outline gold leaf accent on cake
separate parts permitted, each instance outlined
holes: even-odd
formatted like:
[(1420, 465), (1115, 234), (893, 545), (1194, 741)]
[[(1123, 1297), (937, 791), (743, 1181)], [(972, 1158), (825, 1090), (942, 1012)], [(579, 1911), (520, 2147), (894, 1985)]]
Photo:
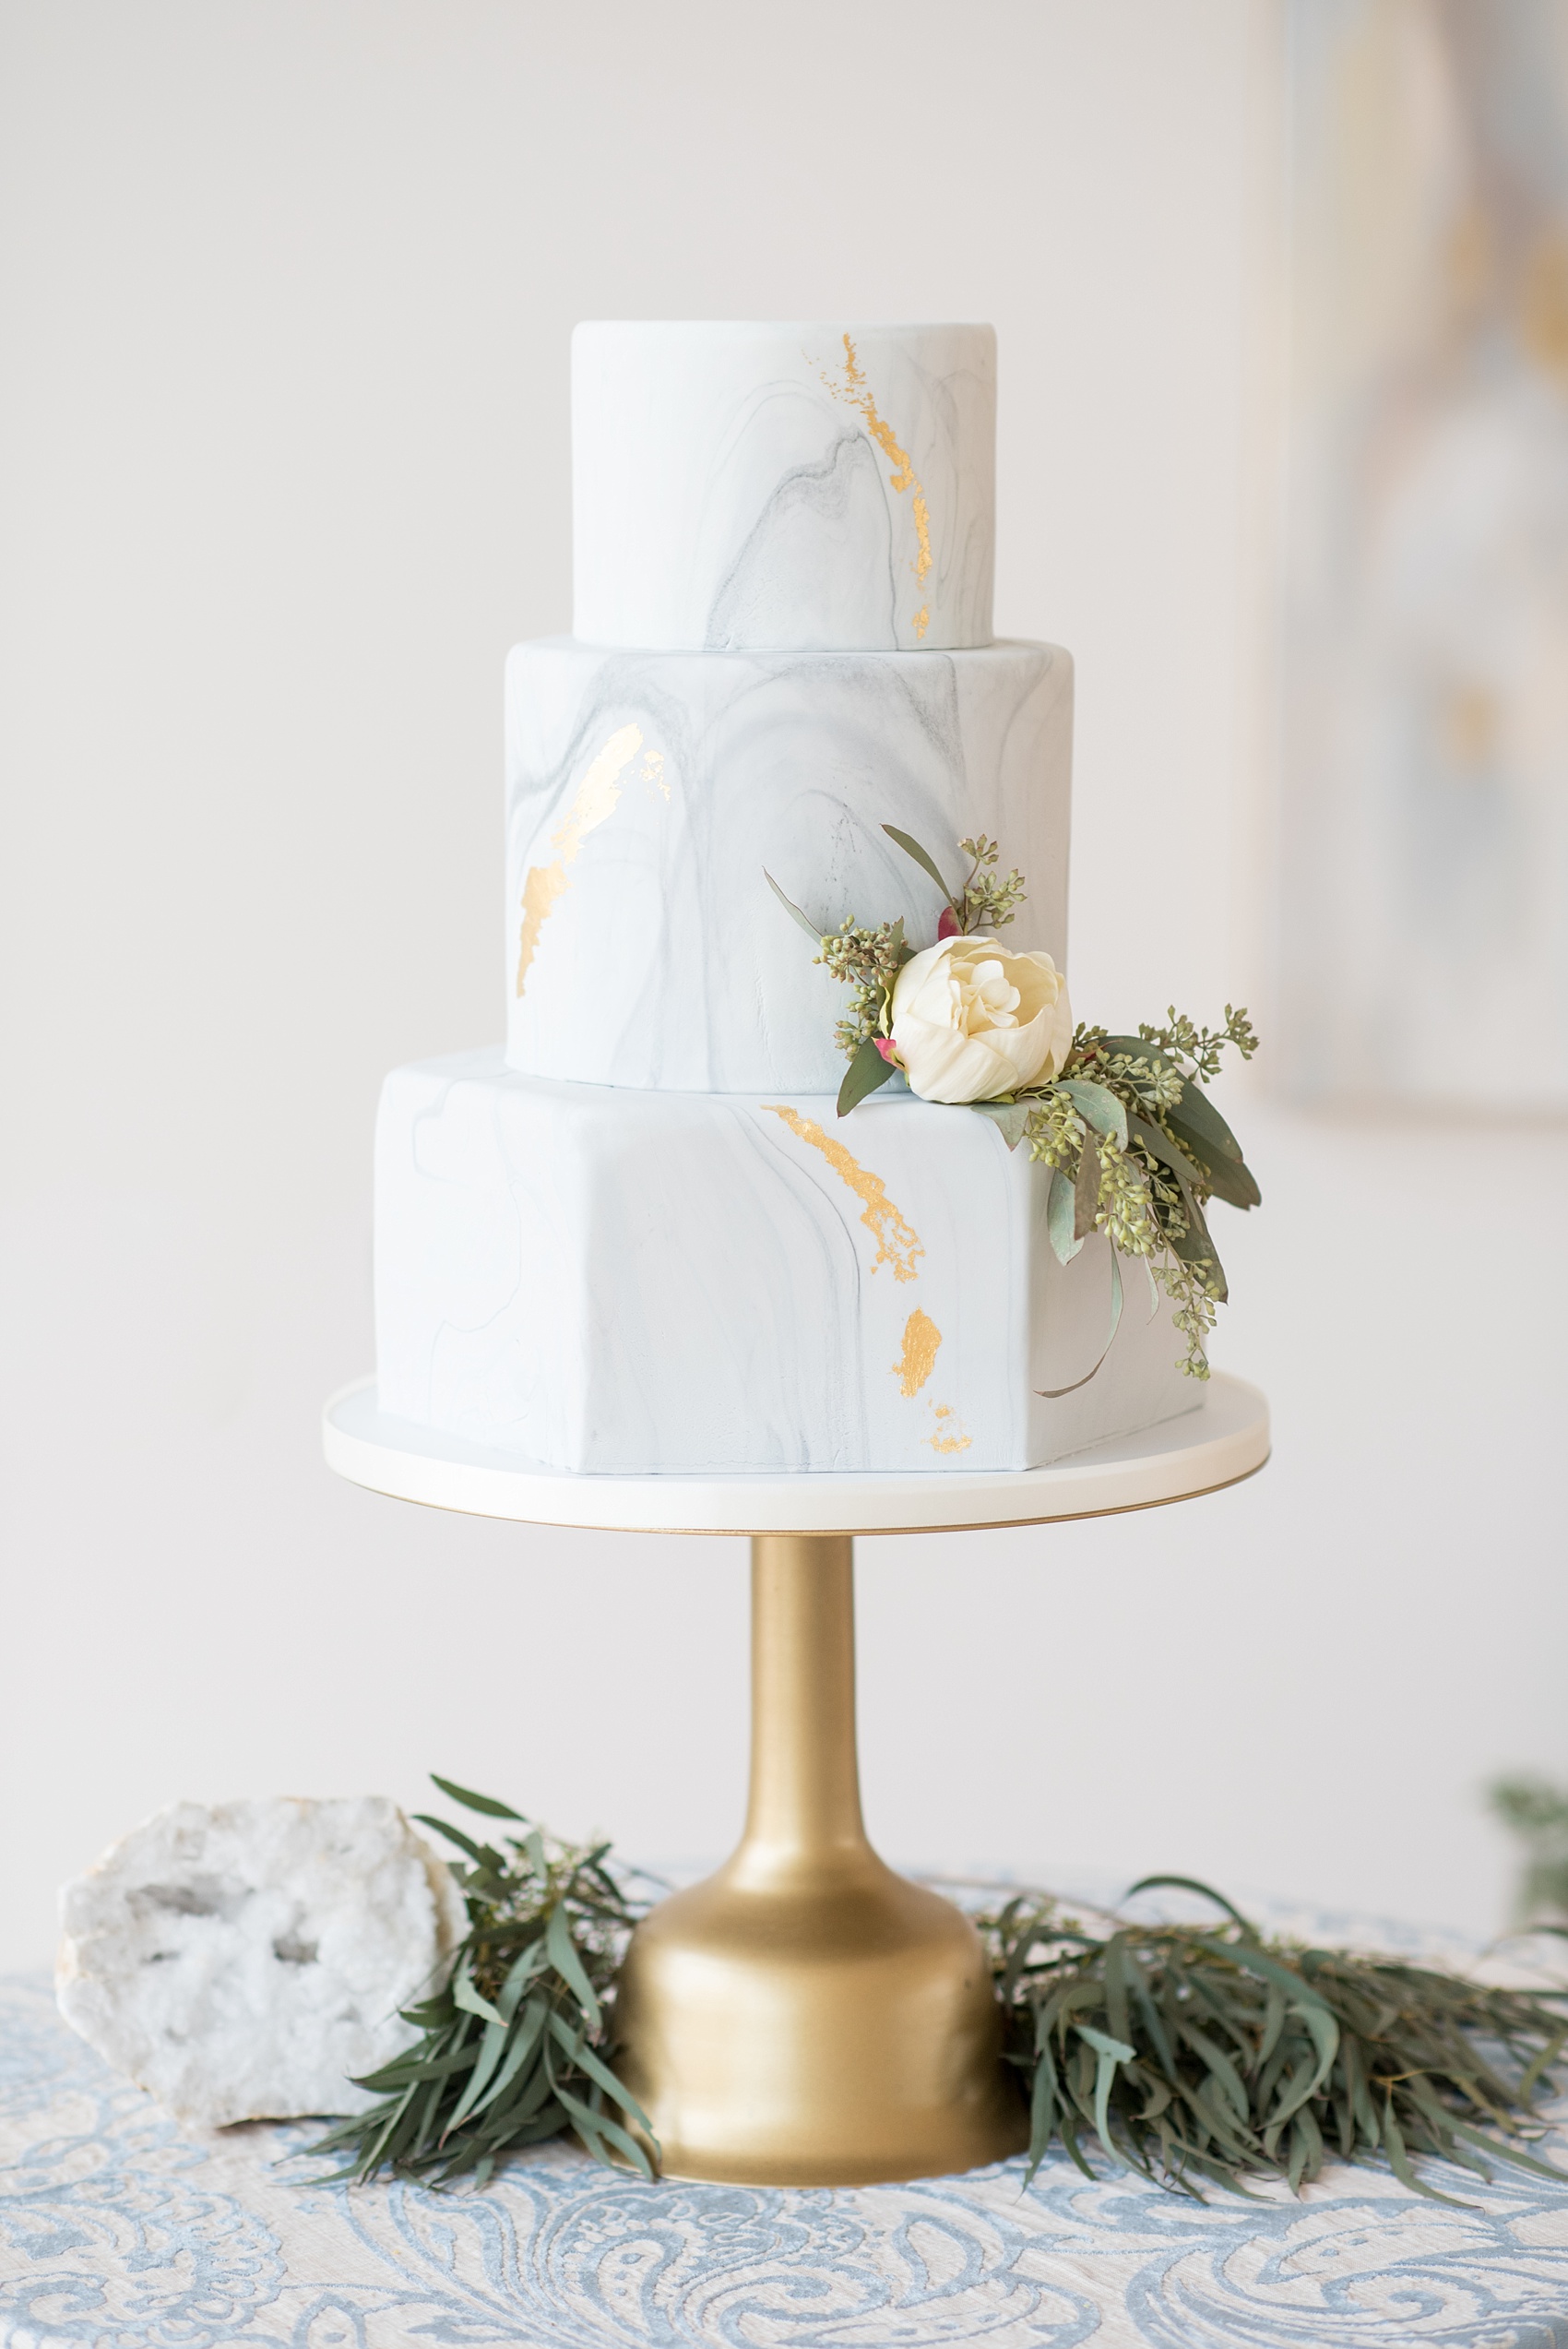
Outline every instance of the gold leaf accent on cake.
[[(923, 584), (932, 566), (928, 505), (918, 484), (912, 503), (912, 509), (919, 545), (919, 551), (914, 567), (917, 584)], [(922, 611), (918, 622), (923, 627), (930, 613)]]
[(642, 781), (660, 793), (667, 805), (671, 799), (671, 786), (664, 773), (664, 754), (657, 749), (649, 749), (645, 755), (642, 770)]
[(787, 1104), (762, 1104), (772, 1114), (778, 1115), (800, 1139), (821, 1153), (830, 1167), (862, 1202), (861, 1221), (878, 1243), (873, 1268), (887, 1263), (899, 1282), (916, 1278), (915, 1260), (925, 1253), (923, 1246), (895, 1204), (887, 1197), (883, 1178), (861, 1167), (840, 1143), (824, 1132), (821, 1127)]
[(924, 1311), (917, 1307), (909, 1316), (904, 1330), (900, 1362), (893, 1366), (905, 1397), (913, 1398), (931, 1377), (943, 1335)]
[(522, 890), (522, 918), (516, 992), (520, 998), (544, 923), (569, 884), (567, 867), (575, 862), (588, 835), (613, 813), (621, 798), (620, 776), (643, 744), (641, 730), (630, 722), (612, 734), (590, 764), (578, 787), (571, 809), (550, 841), (557, 858), (551, 864), (529, 869)]
[[(862, 417), (869, 434), (883, 450), (892, 467), (888, 485), (897, 494), (912, 491), (911, 513), (917, 540), (917, 555), (912, 566), (917, 586), (923, 585), (932, 563), (929, 509), (923, 488), (914, 472), (912, 459), (881, 413), (860, 364), (852, 337), (846, 331), (842, 338), (845, 354), (842, 385), (823, 372), (822, 380), (832, 395), (856, 409)], [(911, 623), (918, 641), (922, 640), (930, 619), (929, 605), (923, 605)]]
[(519, 997), (523, 995), (528, 970), (533, 958), (540, 930), (555, 901), (570, 885), (564, 864), (557, 863), (530, 869), (526, 876), (522, 898), (522, 922), (516, 992)]
[(923, 1440), (938, 1454), (956, 1455), (970, 1448), (971, 1438), (964, 1431), (951, 1405), (932, 1405), (933, 1416), (937, 1424), (935, 1431)]

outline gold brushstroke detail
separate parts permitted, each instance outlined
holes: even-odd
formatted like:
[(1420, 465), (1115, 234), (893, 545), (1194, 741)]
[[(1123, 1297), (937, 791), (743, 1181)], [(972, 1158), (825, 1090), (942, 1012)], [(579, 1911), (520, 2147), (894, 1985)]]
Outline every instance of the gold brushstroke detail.
[(659, 792), (667, 805), (671, 799), (671, 786), (664, 773), (664, 754), (657, 749), (649, 749), (645, 755), (641, 774), (643, 781)]
[(517, 996), (523, 996), (527, 973), (534, 954), (541, 928), (555, 902), (569, 886), (568, 876), (563, 864), (559, 863), (530, 869), (526, 876), (522, 896), (523, 915), (516, 990)]
[[(892, 468), (889, 485), (897, 494), (912, 491), (911, 511), (917, 541), (917, 556), (912, 566), (917, 586), (922, 586), (932, 565), (929, 509), (923, 488), (914, 472), (911, 458), (882, 416), (860, 364), (852, 337), (846, 331), (842, 338), (845, 354), (841, 386), (824, 371), (821, 379), (833, 396), (856, 409), (865, 422), (868, 432), (883, 450)], [(914, 616), (913, 626), (918, 641), (922, 638), (931, 617), (927, 604)]]
[(530, 868), (525, 876), (522, 897), (522, 920), (516, 992), (520, 998), (544, 922), (570, 884), (566, 867), (575, 862), (588, 835), (613, 813), (621, 799), (620, 775), (642, 745), (642, 732), (634, 722), (617, 729), (592, 761), (578, 788), (569, 813), (550, 840), (557, 859), (550, 864)]
[(934, 1418), (937, 1424), (935, 1431), (923, 1440), (937, 1453), (946, 1455), (957, 1454), (970, 1448), (971, 1439), (957, 1421), (952, 1405), (932, 1405)]
[(913, 1398), (930, 1378), (934, 1365), (936, 1353), (942, 1342), (942, 1333), (924, 1312), (917, 1307), (909, 1316), (903, 1333), (901, 1360), (892, 1367), (900, 1379), (901, 1391), (906, 1398)]
[(928, 506), (923, 494), (917, 486), (912, 504), (912, 510), (919, 545), (919, 552), (914, 567), (917, 584), (922, 584), (932, 566)]
[(840, 1143), (824, 1132), (821, 1127), (787, 1104), (762, 1104), (772, 1114), (778, 1115), (800, 1139), (821, 1153), (830, 1167), (862, 1202), (861, 1220), (878, 1244), (873, 1268), (888, 1263), (897, 1282), (914, 1280), (916, 1259), (924, 1255), (923, 1245), (887, 1195), (882, 1177), (862, 1168)]

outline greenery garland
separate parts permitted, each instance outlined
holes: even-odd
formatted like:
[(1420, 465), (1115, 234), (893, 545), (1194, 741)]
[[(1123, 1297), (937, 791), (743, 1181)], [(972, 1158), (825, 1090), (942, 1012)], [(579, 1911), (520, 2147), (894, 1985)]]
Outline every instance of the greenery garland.
[[(1561, 2066), (1568, 2025), (1553, 2009), (1568, 1992), (1495, 1989), (1433, 1968), (1265, 1938), (1221, 1896), (1189, 1878), (1149, 1877), (1132, 1890), (1177, 1886), (1214, 1902), (1225, 1919), (1217, 1928), (1103, 1918), (1099, 1931), (1049, 1895), (1023, 1891), (975, 1919), (989, 1951), (1003, 2020), (1003, 2047), (1032, 2116), (1027, 2176), (1031, 2180), (1055, 2140), (1091, 2178), (1085, 2142), (1157, 2183), (1196, 2195), (1200, 2179), (1242, 2192), (1247, 2176), (1277, 2174), (1296, 2191), (1332, 2157), (1363, 2163), (1384, 2156), (1411, 2191), (1454, 2201), (1415, 2173), (1415, 2158), (1443, 2159), (1490, 2179), (1489, 2157), (1556, 2178), (1565, 2176), (1527, 2150), (1546, 2132), (1538, 2100)], [(624, 2161), (651, 2178), (659, 2157), (649, 2122), (614, 2070), (612, 1986), (629, 1931), (651, 1903), (604, 1845), (561, 1843), (504, 1804), (436, 1778), (434, 1783), (458, 1805), (524, 1830), (497, 1846), (421, 1815), (465, 1855), (455, 1866), (469, 1923), (439, 1989), (404, 2013), (420, 2036), (401, 2057), (357, 2082), (379, 2099), (313, 2148), (345, 2157), (334, 2178), (362, 2182), (383, 2173), (483, 2185), (503, 2154), (572, 2128), (599, 2162)]]
[[(1200, 1380), (1209, 1376), (1205, 1345), (1229, 1286), (1206, 1216), (1213, 1198), (1244, 1210), (1261, 1204), (1261, 1192), (1234, 1136), (1204, 1091), (1218, 1073), (1227, 1046), (1247, 1061), (1258, 1044), (1245, 1011), (1228, 1005), (1221, 1029), (1200, 1028), (1170, 1006), (1163, 1024), (1142, 1024), (1134, 1036), (1079, 1023), (1063, 1066), (1039, 1082), (965, 1104), (995, 1122), (1011, 1150), (1020, 1145), (1051, 1170), (1046, 1227), (1054, 1254), (1065, 1265), (1092, 1231), (1103, 1231), (1111, 1245), (1112, 1296), (1109, 1348), (1123, 1309), (1119, 1257), (1142, 1259), (1153, 1292), (1164, 1290), (1185, 1344), (1181, 1368)], [(893, 999), (900, 972), (918, 952), (906, 937), (903, 918), (869, 928), (848, 916), (836, 932), (823, 932), (767, 874), (775, 896), (818, 947), (817, 960), (851, 990), (849, 1009), (835, 1031), (849, 1065), (838, 1096), (838, 1115), (847, 1115), (899, 1071)], [(983, 835), (957, 842), (970, 867), (959, 886), (951, 888), (934, 858), (909, 835), (888, 824), (884, 831), (936, 884), (944, 901), (937, 939), (993, 934), (1011, 924), (1026, 897), (1025, 876), (1016, 868), (998, 877), (999, 846)]]

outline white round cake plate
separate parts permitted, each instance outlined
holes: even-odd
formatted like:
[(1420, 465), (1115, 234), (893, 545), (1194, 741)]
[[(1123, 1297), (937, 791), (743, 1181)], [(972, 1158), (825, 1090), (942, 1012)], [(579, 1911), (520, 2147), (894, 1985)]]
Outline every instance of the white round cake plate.
[(722, 1535), (872, 1533), (994, 1528), (1120, 1512), (1194, 1497), (1241, 1481), (1262, 1468), (1269, 1454), (1268, 1406), (1260, 1391), (1239, 1378), (1216, 1372), (1205, 1385), (1198, 1408), (1131, 1437), (1101, 1444), (1048, 1468), (1009, 1472), (840, 1473), (803, 1472), (753, 1475), (598, 1474), (550, 1471), (380, 1412), (374, 1377), (343, 1389), (325, 1406), (323, 1437), (327, 1465), (351, 1482), (395, 1497), (465, 1513), (564, 1527)]

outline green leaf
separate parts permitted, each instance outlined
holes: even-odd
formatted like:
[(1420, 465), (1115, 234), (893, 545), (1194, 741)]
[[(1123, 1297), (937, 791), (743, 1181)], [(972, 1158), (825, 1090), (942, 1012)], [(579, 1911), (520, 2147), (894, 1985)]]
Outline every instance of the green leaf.
[(941, 891), (946, 903), (956, 912), (956, 903), (940, 870), (932, 857), (911, 836), (894, 826), (884, 824), (884, 832), (926, 872)]
[(1001, 1132), (1010, 1151), (1016, 1150), (1024, 1139), (1032, 1105), (1027, 1101), (999, 1102), (972, 1102), (968, 1106), (995, 1124)]
[(1084, 2023), (1074, 2023), (1073, 2028), (1099, 2056), (1106, 2057), (1119, 2063), (1133, 2063), (1136, 2058), (1136, 2049), (1130, 2044), (1103, 2033), (1097, 2028)]
[(1203, 1139), (1178, 1111), (1166, 1112), (1167, 1122), (1182, 1147), (1202, 1170), (1209, 1190), (1228, 1203), (1243, 1210), (1261, 1204), (1261, 1191), (1253, 1174), (1238, 1155), (1224, 1152)]
[(879, 1053), (874, 1043), (869, 1037), (861, 1043), (849, 1066), (837, 1096), (837, 1115), (843, 1117), (896, 1073), (895, 1067)]
[(564, 1906), (558, 1904), (551, 1911), (546, 1936), (546, 1943), (551, 1963), (571, 1989), (597, 2031), (601, 2024), (601, 2011), (598, 1997), (571, 1940)]
[(366, 2117), (372, 2126), (369, 2142), (361, 2155), (358, 2173), (368, 2176), (381, 2162), (387, 2145), (416, 2095), (418, 2088), (410, 2087), (387, 2114), (380, 2110)]
[(1242, 1151), (1232, 1132), (1206, 1092), (1193, 1079), (1184, 1081), (1182, 1094), (1172, 1114), (1192, 1129), (1198, 1140), (1239, 1164), (1242, 1163)]
[[(1104, 1048), (1109, 1054), (1144, 1059), (1153, 1070), (1174, 1069), (1182, 1077), (1182, 1092), (1174, 1111), (1165, 1113), (1170, 1123), (1188, 1129), (1182, 1139), (1195, 1159), (1207, 1167), (1211, 1157), (1229, 1161), (1242, 1172), (1243, 1185), (1257, 1189), (1249, 1170), (1245, 1170), (1241, 1147), (1206, 1093), (1182, 1071), (1181, 1063), (1158, 1047), (1134, 1036), (1112, 1035), (1104, 1038)], [(1216, 1195), (1229, 1196), (1214, 1181)], [(1260, 1204), (1257, 1198), (1238, 1204)]]
[(449, 2135), (460, 2125), (473, 2107), (498, 2064), (508, 2037), (509, 2026), (499, 2019), (488, 2024), (481, 2037), (478, 2055), (467, 2084), (444, 2133)]
[(484, 2115), (483, 2131), (499, 2142), (505, 2141), (517, 2128), (529, 2123), (553, 2091), (541, 2059), (550, 2009), (542, 1998), (530, 1999), (524, 2008), (502, 2068), (476, 2107), (475, 2120)]
[(770, 874), (765, 870), (765, 877), (773, 892), (784, 908), (820, 949), (824, 942), (825, 934), (816, 927), (803, 912), (789, 898)]
[(1099, 1132), (1115, 1139), (1121, 1147), (1125, 1148), (1128, 1137), (1127, 1115), (1124, 1106), (1106, 1087), (1087, 1079), (1067, 1078), (1060, 1079), (1060, 1089), (1070, 1097), (1082, 1116)]
[(499, 1882), (505, 1878), (506, 1864), (503, 1854), (491, 1846), (475, 1843), (464, 1831), (432, 1815), (414, 1814), (415, 1822), (427, 1826), (467, 1853), (475, 1863), (481, 1882)]
[(1194, 1186), (1201, 1187), (1204, 1180), (1203, 1172), (1197, 1164), (1153, 1122), (1133, 1113), (1129, 1118), (1130, 1129), (1158, 1159), (1175, 1174), (1187, 1199)]
[(1298, 2192), (1303, 2180), (1315, 2178), (1321, 2168), (1324, 2152), (1322, 2136), (1311, 2109), (1307, 2105), (1297, 2114), (1291, 2125), (1292, 2146), (1289, 2163), (1288, 2180), (1292, 2191)]
[(1304, 2024), (1313, 2040), (1318, 2059), (1316, 2070), (1298, 2094), (1287, 2097), (1276, 2112), (1276, 2119), (1293, 2114), (1309, 2104), (1324, 2086), (1332, 2071), (1340, 2043), (1339, 2024), (1330, 2009), (1309, 1992), (1307, 1998), (1293, 2001), (1293, 2010)]
[(475, 2050), (470, 2044), (439, 2057), (419, 2059), (417, 2050), (372, 2074), (361, 2077), (350, 2076), (354, 2084), (375, 2093), (388, 2093), (429, 2081), (445, 2078), (468, 2067), (473, 2061)]
[(490, 1797), (469, 1791), (432, 1772), (432, 1781), (444, 1794), (465, 1807), (488, 1816), (521, 1821), (523, 1816), (506, 1805)]
[(1110, 1055), (1124, 1055), (1130, 1058), (1143, 1057), (1152, 1068), (1181, 1066), (1162, 1047), (1134, 1035), (1121, 1034), (1107, 1034), (1101, 1041), (1101, 1048)]
[(1094, 1233), (1098, 1210), (1100, 1169), (1098, 1147), (1091, 1132), (1086, 1132), (1083, 1139), (1074, 1191), (1073, 1237), (1080, 1242)]
[(608, 2166), (608, 2158), (597, 2141), (602, 2135), (634, 2164), (645, 2179), (651, 2182), (654, 2173), (646, 2152), (628, 2132), (601, 2114), (597, 2114), (566, 2089), (558, 2085), (556, 2094), (571, 2117), (588, 2151)]
[[(1185, 1890), (1196, 1893), (1228, 1913), (1251, 1938), (1255, 1939), (1255, 1929), (1245, 1916), (1224, 1896), (1205, 1882), (1183, 1875), (1156, 1874), (1144, 1877), (1129, 1887), (1125, 1898), (1130, 1899), (1146, 1890), (1166, 1888)], [(1231, 1945), (1224, 1945), (1229, 1954)]]
[(543, 1877), (548, 1870), (542, 1837), (537, 1829), (532, 1829), (523, 1841), (521, 1848), (526, 1864), (536, 1875)]
[[(1238, 1943), (1222, 1941), (1204, 1934), (1192, 1935), (1194, 1944), (1250, 1973), (1268, 1984), (1284, 1991), (1294, 2007), (1310, 2007), (1333, 2021), (1333, 2009), (1299, 1972), (1272, 1959), (1251, 1939)], [(1175, 1882), (1182, 1879), (1149, 1879), (1153, 1881)], [(1335, 2025), (1336, 2046), (1338, 2028)], [(1207, 1890), (1194, 1885), (1191, 1889)]]
[(549, 2010), (542, 1999), (530, 1999), (514, 2026), (512, 2038), (502, 2063), (488, 2089), (477, 2102), (475, 2111), (481, 2112), (499, 2101), (511, 2086), (539, 2042)]
[(1039, 2051), (1030, 2101), (1031, 2128), (1025, 2184), (1032, 2182), (1048, 2149), (1060, 2100), (1055, 2066), (1048, 2041)]
[(453, 1980), (452, 1995), (457, 2005), (468, 2012), (501, 2027), (503, 2033), (507, 2028), (506, 2020), (490, 2001), (483, 1997), (472, 1982), (465, 1963)]
[(642, 2107), (612, 2070), (587, 2044), (580, 2031), (574, 2033), (560, 2015), (551, 2014), (550, 2026), (552, 2033), (575, 2064), (603, 2091), (612, 2096), (628, 2114), (651, 2133), (651, 2124)]
[(1403, 2134), (1395, 2114), (1393, 2094), (1391, 2090), (1385, 2096), (1382, 2123), (1384, 2149), (1395, 2173), (1407, 2189), (1422, 2197), (1456, 2207), (1476, 2209), (1481, 2206), (1443, 2193), (1426, 2185), (1418, 2177), (1410, 2164)]
[(1178, 2021), (1179, 2034), (1199, 2056), (1207, 2068), (1219, 2092), (1233, 2111), (1237, 2119), (1245, 2126), (1250, 2118), (1250, 2105), (1245, 2089), (1231, 2059), (1209, 2036), (1185, 2019)]
[(1203, 1211), (1194, 1199), (1187, 1199), (1185, 1205), (1191, 1229), (1180, 1238), (1171, 1237), (1170, 1245), (1178, 1258), (1190, 1264), (1206, 1263), (1217, 1285), (1220, 1303), (1228, 1299), (1228, 1282)]
[(1473, 2128), (1455, 2120), (1451, 2124), (1456, 2136), (1474, 2143), (1497, 2158), (1538, 2175), (1546, 2176), (1561, 2182), (1568, 2178), (1568, 2172), (1525, 2152), (1506, 2140), (1489, 2136)]
[(542, 1931), (535, 1934), (514, 1961), (495, 2002), (500, 2012), (509, 2022), (513, 2021), (530, 1981), (548, 1962)]
[(1527, 2068), (1519, 2081), (1515, 2092), (1521, 2103), (1527, 2103), (1533, 2096), (1538, 2083), (1556, 2062), (1568, 2040), (1568, 2024), (1564, 2024), (1541, 2048)]
[(1075, 1188), (1073, 1181), (1062, 1168), (1051, 1169), (1051, 1185), (1047, 1209), (1047, 1227), (1050, 1243), (1059, 1262), (1065, 1266), (1076, 1256), (1083, 1243), (1075, 1234)]
[(1105, 2152), (1121, 2166), (1127, 2166), (1114, 2140), (1109, 2121), (1109, 2099), (1119, 2064), (1134, 2061), (1135, 2050), (1122, 2041), (1111, 2038), (1091, 2026), (1080, 2023), (1075, 2026), (1079, 2035), (1096, 2051), (1097, 2058), (1093, 2102), (1094, 2128)]

